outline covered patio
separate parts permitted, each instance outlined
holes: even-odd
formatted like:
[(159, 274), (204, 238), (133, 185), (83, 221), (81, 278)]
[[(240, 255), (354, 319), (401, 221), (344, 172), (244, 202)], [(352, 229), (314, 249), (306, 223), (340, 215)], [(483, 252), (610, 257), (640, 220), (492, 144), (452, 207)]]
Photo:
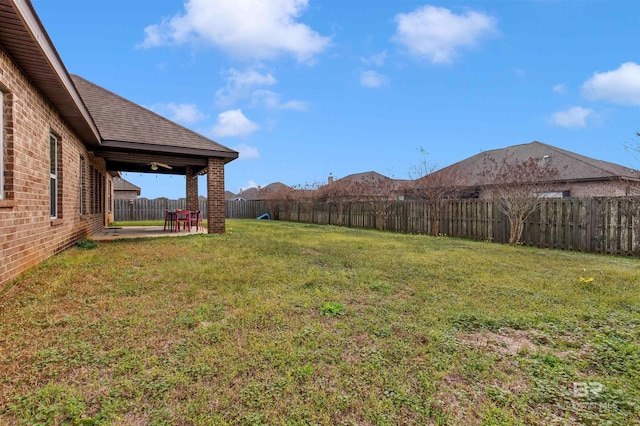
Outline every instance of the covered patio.
[(169, 232), (162, 226), (128, 226), (124, 227), (105, 227), (102, 231), (92, 235), (91, 239), (95, 241), (111, 241), (123, 239), (151, 238), (162, 237), (179, 237), (207, 233), (207, 229), (203, 228), (197, 230), (195, 228), (190, 231), (174, 232)]
[(182, 175), (186, 177), (185, 194), (187, 210), (198, 211), (198, 176), (207, 175), (207, 233), (225, 233), (224, 165), (239, 157), (237, 152), (184, 127), (78, 76), (72, 75), (72, 80), (91, 115), (100, 133), (102, 143), (94, 148), (93, 155), (104, 160), (108, 171)]

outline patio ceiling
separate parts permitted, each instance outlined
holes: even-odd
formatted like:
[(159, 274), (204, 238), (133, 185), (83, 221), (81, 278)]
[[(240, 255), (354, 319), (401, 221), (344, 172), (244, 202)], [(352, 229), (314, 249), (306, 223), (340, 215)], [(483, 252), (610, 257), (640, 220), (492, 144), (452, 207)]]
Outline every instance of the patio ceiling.
[[(201, 152), (193, 152), (189, 155), (182, 150), (179, 152), (172, 152), (168, 150), (161, 152), (156, 147), (139, 144), (123, 142), (112, 142), (108, 141), (103, 143), (101, 147), (93, 151), (94, 156), (103, 158), (106, 162), (107, 170), (126, 172), (135, 172), (161, 174), (186, 175), (186, 168), (191, 166), (195, 173), (200, 174), (206, 172), (209, 157), (216, 156), (207, 151)], [(170, 170), (159, 165), (156, 170), (152, 170), (152, 163), (159, 163), (168, 165), (172, 168)]]

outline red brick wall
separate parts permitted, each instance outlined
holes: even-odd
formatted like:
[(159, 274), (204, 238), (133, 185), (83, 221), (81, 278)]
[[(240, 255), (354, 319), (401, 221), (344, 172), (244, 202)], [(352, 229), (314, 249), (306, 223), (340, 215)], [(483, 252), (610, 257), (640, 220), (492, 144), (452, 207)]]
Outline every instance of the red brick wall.
[[(2, 146), (5, 154), (5, 175), (11, 178), (4, 184), (9, 191), (5, 191), (6, 199), (0, 201), (0, 288), (25, 270), (102, 228), (108, 208), (105, 204), (104, 213), (80, 216), (80, 156), (84, 157), (87, 170), (90, 164), (106, 175), (104, 161), (90, 156), (86, 148), (57, 112), (11, 61), (4, 52), (0, 51), (0, 90), (7, 94), (3, 112), (5, 117)], [(59, 182), (60, 198), (58, 219), (52, 220), (50, 214), (49, 136), (51, 131), (60, 139), (60, 175)], [(85, 208), (87, 212), (90, 197), (89, 181), (87, 176), (84, 193)]]
[[(554, 185), (550, 186), (550, 190), (557, 191), (569, 191), (570, 197), (580, 198), (597, 197), (633, 196), (640, 194), (640, 189), (638, 185), (630, 185), (624, 182), (617, 180), (602, 180), (604, 181), (575, 182), (559, 185)], [(480, 191), (480, 198), (487, 199), (492, 197), (492, 190), (488, 189), (484, 189)]]
[(193, 211), (198, 210), (198, 176), (194, 171), (192, 167), (186, 167), (186, 209)]
[(221, 234), (225, 232), (225, 205), (224, 182), (224, 163), (222, 159), (216, 158), (209, 158), (208, 163), (207, 177), (208, 217), (208, 233), (212, 234), (216, 233)]

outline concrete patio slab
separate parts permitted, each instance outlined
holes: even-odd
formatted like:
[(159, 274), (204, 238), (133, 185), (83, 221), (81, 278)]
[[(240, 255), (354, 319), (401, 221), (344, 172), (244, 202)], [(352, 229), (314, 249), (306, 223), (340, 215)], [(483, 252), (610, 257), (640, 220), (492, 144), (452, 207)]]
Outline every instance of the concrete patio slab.
[(206, 228), (196, 231), (194, 227), (190, 232), (186, 231), (172, 232), (168, 230), (165, 231), (163, 226), (127, 226), (125, 227), (109, 227), (105, 228), (100, 232), (93, 235), (89, 238), (95, 241), (109, 241), (121, 239), (149, 238), (160, 237), (178, 237), (199, 234), (207, 234)]

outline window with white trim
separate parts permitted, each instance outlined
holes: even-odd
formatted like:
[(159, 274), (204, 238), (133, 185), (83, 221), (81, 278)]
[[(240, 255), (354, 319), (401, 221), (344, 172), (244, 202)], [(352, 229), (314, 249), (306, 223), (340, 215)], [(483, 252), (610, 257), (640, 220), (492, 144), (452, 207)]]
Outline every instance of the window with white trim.
[(85, 189), (85, 160), (83, 156), (80, 156), (79, 159), (79, 214), (82, 215), (85, 213), (85, 205), (84, 207), (85, 199), (84, 195)]
[(5, 200), (5, 179), (4, 181), (5, 166), (4, 149), (5, 151), (4, 134), (4, 93), (0, 90), (0, 107), (2, 107), (2, 111), (0, 111), (0, 200)]
[(108, 205), (108, 212), (111, 213), (112, 211), (112, 202), (113, 204), (112, 195), (112, 181), (108, 179), (107, 201)]
[(89, 213), (91, 214), (104, 213), (105, 195), (105, 182), (104, 184), (105, 179), (103, 175), (92, 165), (90, 165), (90, 173), (89, 177), (90, 181), (90, 192), (91, 196), (90, 201), (90, 208)]
[(58, 138), (52, 133), (50, 133), (50, 217), (53, 219), (58, 218), (58, 176), (59, 172), (58, 155), (59, 146), (58, 145)]

